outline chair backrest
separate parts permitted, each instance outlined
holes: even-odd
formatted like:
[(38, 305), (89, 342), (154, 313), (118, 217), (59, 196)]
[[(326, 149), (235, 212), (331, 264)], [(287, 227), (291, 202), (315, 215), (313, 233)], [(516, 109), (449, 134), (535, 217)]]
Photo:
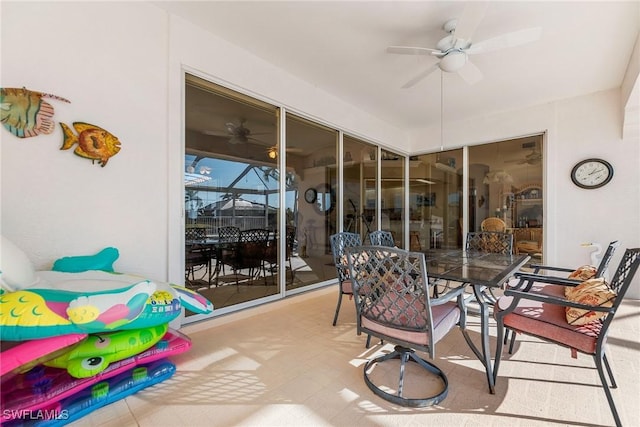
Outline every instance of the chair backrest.
[(509, 233), (494, 232), (486, 231), (479, 232), (473, 232), (467, 233), (466, 245), (465, 246), (466, 250), (474, 250), (484, 252), (509, 254), (513, 254), (513, 235)]
[(240, 231), (240, 237), (239, 242), (266, 242), (269, 237), (269, 231), (265, 229), (251, 229), (247, 230)]
[(286, 259), (288, 260), (291, 256), (293, 252), (295, 244), (296, 238), (296, 234), (297, 232), (295, 227), (291, 226), (287, 226), (286, 229)]
[(205, 240), (206, 238), (206, 230), (205, 228), (197, 227), (188, 227), (186, 228), (185, 229), (185, 240), (188, 241)]
[(507, 225), (502, 219), (495, 217), (490, 217), (485, 219), (481, 223), (481, 231), (506, 232)]
[(605, 252), (597, 269), (596, 277), (600, 277), (604, 275), (612, 258), (615, 250), (619, 247), (620, 243), (618, 240), (610, 242)]
[(640, 248), (633, 249), (627, 249), (624, 254), (610, 284), (610, 287), (617, 295), (611, 308), (610, 313), (604, 320), (602, 329), (605, 333), (601, 333), (600, 340), (602, 345), (606, 336), (606, 329), (612, 320), (628, 289), (640, 264)]
[(218, 230), (219, 241), (227, 243), (230, 242), (238, 242), (240, 237), (240, 228), (233, 226), (222, 226)]
[(394, 247), (395, 245), (393, 234), (389, 231), (380, 230), (376, 230), (369, 234), (369, 238), (371, 245), (385, 246), (390, 247)]
[(341, 283), (349, 278), (349, 268), (345, 252), (346, 248), (358, 246), (362, 246), (362, 240), (360, 234), (348, 232), (340, 232), (330, 236), (330, 241), (334, 263), (337, 269), (338, 279)]
[[(362, 246), (346, 249), (356, 307), (358, 332), (370, 333), (383, 339), (399, 344), (433, 353), (434, 343), (437, 339), (433, 331), (433, 320), (428, 289), (428, 279), (424, 254), (420, 252), (412, 252), (397, 248), (382, 248), (378, 246)], [(420, 345), (408, 340), (411, 333), (426, 333), (428, 343)], [(372, 324), (382, 326), (387, 332), (371, 331)], [(391, 330), (402, 331), (397, 334)]]

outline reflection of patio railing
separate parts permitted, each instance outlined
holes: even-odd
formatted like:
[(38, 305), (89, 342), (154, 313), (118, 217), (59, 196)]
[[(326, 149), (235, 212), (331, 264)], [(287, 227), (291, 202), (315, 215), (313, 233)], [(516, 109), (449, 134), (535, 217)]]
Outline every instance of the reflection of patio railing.
[(234, 226), (244, 230), (262, 228), (264, 229), (275, 228), (275, 223), (270, 227), (268, 220), (263, 216), (238, 216), (234, 217), (228, 216), (217, 216), (219, 217), (199, 215), (196, 220), (191, 220), (187, 219), (187, 225), (193, 224), (197, 224), (206, 228), (206, 234), (211, 235), (216, 234), (219, 227), (230, 226)]

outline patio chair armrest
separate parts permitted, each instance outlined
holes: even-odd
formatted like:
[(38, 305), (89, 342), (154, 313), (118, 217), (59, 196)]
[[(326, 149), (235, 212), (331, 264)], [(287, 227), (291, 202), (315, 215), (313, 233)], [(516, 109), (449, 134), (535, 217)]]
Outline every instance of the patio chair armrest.
[(529, 281), (560, 285), (565, 286), (569, 286), (574, 287), (578, 285), (583, 282), (581, 280), (571, 279), (553, 276), (542, 275), (538, 274), (526, 273), (519, 272), (514, 274), (515, 278), (529, 282)]
[(525, 292), (517, 290), (506, 289), (503, 295), (514, 297), (513, 301), (511, 303), (510, 307), (515, 307), (520, 299), (524, 299), (562, 306), (575, 308), (601, 312), (610, 312), (613, 308), (596, 305), (583, 304), (568, 300), (567, 299), (553, 296), (531, 292)]
[(558, 271), (571, 273), (571, 272), (575, 271), (575, 268), (569, 268), (550, 266), (538, 264), (531, 264), (531, 266), (530, 267), (534, 269), (534, 273), (538, 273), (541, 270)]
[(433, 306), (441, 305), (446, 303), (456, 298), (460, 295), (464, 293), (467, 283), (461, 283), (459, 286), (450, 288), (447, 292), (443, 294), (436, 298), (430, 298), (430, 304)]

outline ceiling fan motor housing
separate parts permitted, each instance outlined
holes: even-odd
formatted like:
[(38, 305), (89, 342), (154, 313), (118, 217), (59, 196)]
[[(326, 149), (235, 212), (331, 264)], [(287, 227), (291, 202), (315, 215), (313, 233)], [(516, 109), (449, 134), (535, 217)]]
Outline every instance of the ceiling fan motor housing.
[(455, 49), (450, 51), (442, 58), (438, 64), (441, 70), (448, 72), (454, 72), (459, 70), (466, 64), (467, 60), (467, 56), (465, 52), (459, 49)]

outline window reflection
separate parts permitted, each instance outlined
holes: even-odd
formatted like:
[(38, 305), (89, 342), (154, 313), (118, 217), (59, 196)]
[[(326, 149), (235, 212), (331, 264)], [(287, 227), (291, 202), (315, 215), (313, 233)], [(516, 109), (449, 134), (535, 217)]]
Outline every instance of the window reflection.
[[(390, 231), (393, 235), (395, 244), (400, 247), (404, 247), (404, 225), (405, 210), (404, 206), (405, 180), (404, 176), (405, 166), (405, 157), (387, 150), (381, 150), (381, 188), (380, 207), (381, 211), (380, 222), (380, 229)], [(410, 249), (415, 250), (421, 249), (416, 244), (410, 244)]]
[(292, 114), (286, 114), (287, 155), (286, 160), (287, 170), (297, 178), (295, 182), (296, 196), (292, 197), (287, 196), (287, 212), (293, 212), (293, 221), (287, 223), (295, 227), (298, 259), (298, 266), (295, 270), (295, 281), (286, 281), (286, 290), (292, 290), (336, 278), (335, 268), (331, 267), (329, 237), (336, 230), (337, 212), (336, 206), (337, 154), (337, 131)]
[(409, 194), (410, 216), (410, 241), (413, 246), (418, 246), (422, 248), (462, 248), (462, 242), (462, 161), (462, 149), (431, 154), (427, 154), (411, 157), (409, 173), (410, 179)]
[(514, 245), (516, 253), (528, 253), (536, 262), (541, 260), (543, 253), (543, 224), (542, 157), (543, 135), (534, 136), (469, 147), (469, 186), (470, 192), (469, 215), (469, 231), (478, 231), (487, 225), (486, 219), (500, 219), (508, 233), (514, 233)]
[(378, 199), (376, 189), (377, 163), (377, 147), (355, 138), (345, 135), (343, 139), (344, 155), (343, 184), (343, 207), (344, 213), (343, 230), (349, 232), (360, 234), (363, 243), (368, 236), (368, 231), (376, 228), (374, 223)]
[[(278, 108), (250, 98), (187, 74), (187, 82), (185, 94), (186, 111), (184, 191), (185, 229), (185, 285), (197, 290), (213, 302), (217, 309), (261, 298), (278, 293), (278, 269), (272, 256), (280, 233), (278, 220), (280, 207), (279, 194), (280, 181), (283, 176), (272, 153), (277, 147)], [(289, 187), (294, 177), (284, 172), (285, 182)]]

